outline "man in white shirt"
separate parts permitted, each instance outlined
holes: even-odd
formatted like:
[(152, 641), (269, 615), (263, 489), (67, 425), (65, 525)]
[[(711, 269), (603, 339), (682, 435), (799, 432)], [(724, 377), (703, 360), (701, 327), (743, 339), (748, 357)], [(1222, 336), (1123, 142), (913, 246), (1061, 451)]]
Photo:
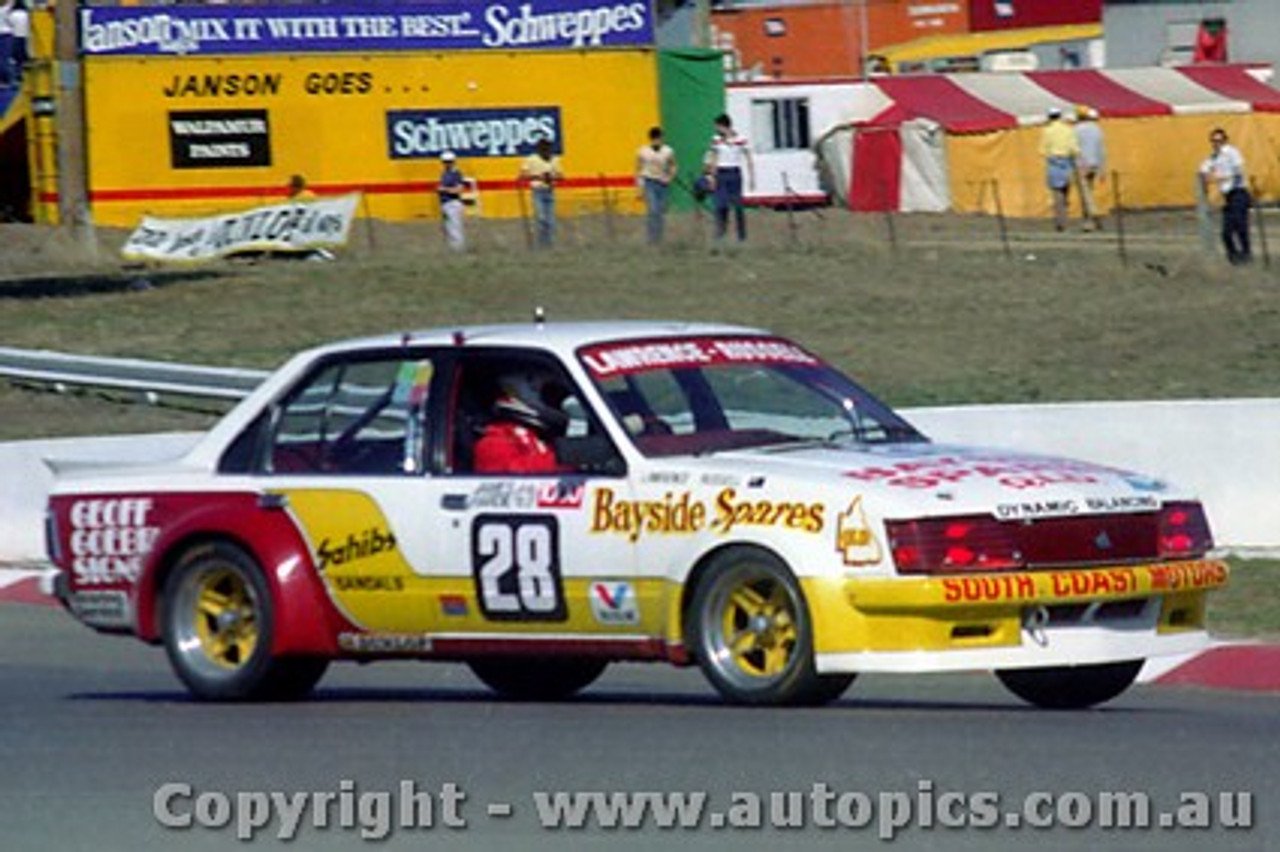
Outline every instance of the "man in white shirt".
[(12, 67), (13, 33), (11, 19), (12, 0), (0, 0), (0, 87), (8, 87), (13, 85)]
[(737, 238), (740, 242), (746, 240), (746, 224), (743, 200), (743, 173), (745, 168), (748, 187), (754, 187), (754, 169), (748, 140), (736, 132), (728, 115), (723, 113), (714, 120), (716, 130), (705, 158), (706, 173), (714, 180), (714, 203), (716, 218), (716, 240), (721, 241), (726, 235), (730, 210), (734, 210)]
[(1077, 161), (1078, 172), (1081, 182), (1082, 205), (1086, 221), (1084, 230), (1091, 230), (1102, 227), (1102, 221), (1094, 193), (1096, 183), (1100, 181), (1104, 173), (1105, 161), (1105, 147), (1103, 133), (1097, 120), (1098, 116), (1097, 112), (1088, 106), (1077, 106), (1077, 117), (1075, 131), (1080, 152)]
[(13, 41), (11, 51), (13, 66), (13, 77), (15, 84), (20, 84), (27, 64), (30, 58), (29, 46), (30, 36), (30, 17), (27, 0), (13, 0), (13, 7), (10, 13), (10, 21)]
[(1222, 238), (1229, 262), (1234, 266), (1251, 263), (1250, 234), (1250, 210), (1252, 199), (1247, 187), (1244, 159), (1238, 149), (1229, 144), (1226, 132), (1220, 127), (1211, 131), (1210, 139), (1213, 153), (1201, 164), (1199, 172), (1207, 195), (1211, 184), (1215, 185), (1223, 199)]

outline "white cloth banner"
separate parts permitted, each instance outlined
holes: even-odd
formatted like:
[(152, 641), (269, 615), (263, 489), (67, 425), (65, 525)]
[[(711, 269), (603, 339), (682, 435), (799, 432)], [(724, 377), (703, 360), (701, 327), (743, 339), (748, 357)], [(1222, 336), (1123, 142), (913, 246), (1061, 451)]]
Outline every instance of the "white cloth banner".
[(165, 219), (146, 216), (124, 244), (120, 253), (128, 260), (186, 261), (211, 259), (248, 251), (302, 252), (325, 247), (341, 246), (346, 243), (360, 198), (359, 193), (340, 197), (290, 202), (255, 208), (238, 213), (199, 218)]

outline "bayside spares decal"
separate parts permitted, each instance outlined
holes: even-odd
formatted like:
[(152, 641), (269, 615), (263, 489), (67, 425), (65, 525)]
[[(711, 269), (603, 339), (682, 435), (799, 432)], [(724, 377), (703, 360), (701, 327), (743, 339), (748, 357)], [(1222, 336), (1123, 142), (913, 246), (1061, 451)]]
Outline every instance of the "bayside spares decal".
[(465, 0), (438, 0), (429, 6), (379, 9), (356, 3), (314, 5), (240, 6), (106, 7), (84, 8), (80, 13), (81, 52), (87, 56), (232, 54), (410, 50), (492, 50), (550, 48), (573, 49), (653, 46), (656, 37), (649, 3), (600, 0), (527, 0), (523, 2), (469, 2)]
[(187, 261), (206, 260), (246, 251), (303, 251), (346, 244), (360, 195), (354, 194), (331, 199), (292, 202), (257, 208), (234, 214), (200, 218), (166, 219), (146, 216), (121, 249), (122, 257), (132, 260)]
[(755, 337), (724, 337), (720, 338), (681, 338), (627, 342), (589, 347), (580, 351), (580, 357), (587, 368), (599, 379), (657, 369), (669, 369), (731, 364), (789, 364), (807, 366), (819, 365), (819, 360), (794, 344), (780, 339)]
[(602, 488), (594, 492), (591, 510), (591, 532), (621, 534), (634, 543), (643, 535), (670, 535), (689, 534), (706, 530), (723, 535), (741, 526), (773, 527), (808, 533), (820, 533), (825, 526), (825, 506), (819, 502), (779, 501), (760, 498), (753, 499), (740, 497), (734, 488), (726, 488), (720, 491), (709, 505), (695, 499), (690, 492), (667, 492), (660, 500), (633, 500), (620, 498), (612, 489)]

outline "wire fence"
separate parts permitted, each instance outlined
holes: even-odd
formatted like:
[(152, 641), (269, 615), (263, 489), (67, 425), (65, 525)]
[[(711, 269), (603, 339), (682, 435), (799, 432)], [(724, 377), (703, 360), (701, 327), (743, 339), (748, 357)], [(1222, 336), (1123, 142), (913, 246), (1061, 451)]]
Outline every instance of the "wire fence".
[[(742, 249), (835, 250), (855, 243), (903, 254), (919, 251), (996, 253), (1010, 260), (1032, 259), (1056, 252), (1085, 252), (1124, 266), (1136, 263), (1160, 265), (1195, 258), (1226, 263), (1220, 239), (1221, 213), (1217, 199), (1202, 196), (1196, 206), (1132, 209), (1127, 206), (1124, 175), (1113, 171), (1102, 184), (1106, 197), (1088, 217), (1073, 194), (1068, 225), (1058, 232), (1051, 217), (1010, 216), (1006, 209), (1010, 188), (994, 178), (972, 188), (987, 201), (982, 212), (854, 212), (839, 206), (816, 206), (795, 192), (785, 195), (794, 202), (747, 208), (747, 237)], [(631, 190), (602, 184), (557, 193), (557, 248), (588, 250), (610, 246), (641, 245), (646, 241), (645, 217)], [(716, 249), (736, 245), (731, 222), (725, 241), (716, 239), (714, 200), (707, 198), (694, 202), (692, 209), (672, 209), (666, 214), (664, 244), (675, 247)], [(526, 199), (520, 219), (469, 216), (466, 223), (469, 250), (539, 248), (531, 238), (533, 209)], [(1276, 230), (1277, 202), (1266, 198), (1255, 198), (1250, 220), (1254, 257), (1264, 268), (1271, 265), (1269, 233)], [(671, 188), (674, 196), (691, 194), (690, 188), (678, 183)], [(429, 220), (438, 215), (428, 203), (422, 215)], [(1047, 203), (1049, 190), (1040, 188)], [(377, 227), (397, 227), (388, 222)]]

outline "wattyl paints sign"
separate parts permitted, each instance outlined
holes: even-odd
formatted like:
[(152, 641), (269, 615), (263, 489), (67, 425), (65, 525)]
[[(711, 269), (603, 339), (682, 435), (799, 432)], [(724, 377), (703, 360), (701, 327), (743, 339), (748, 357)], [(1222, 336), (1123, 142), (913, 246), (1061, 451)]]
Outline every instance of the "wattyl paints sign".
[(271, 165), (268, 111), (259, 109), (245, 110), (207, 110), (171, 111), (168, 116), (171, 162), (173, 169), (264, 167)]
[(435, 158), (448, 149), (463, 158), (515, 157), (529, 154), (541, 138), (550, 139), (556, 154), (562, 153), (561, 113), (559, 107), (537, 106), (533, 107), (477, 109), (412, 110), (388, 111), (386, 115), (389, 156), (392, 160)]
[(464, 0), (444, 0), (427, 4), (341, 4), (273, 6), (175, 6), (162, 8), (129, 6), (84, 8), (80, 13), (81, 52), (86, 56), (231, 54), (411, 50), (580, 49), (653, 46), (656, 37), (649, 3), (618, 0), (526, 0), (522, 2), (468, 2)]

